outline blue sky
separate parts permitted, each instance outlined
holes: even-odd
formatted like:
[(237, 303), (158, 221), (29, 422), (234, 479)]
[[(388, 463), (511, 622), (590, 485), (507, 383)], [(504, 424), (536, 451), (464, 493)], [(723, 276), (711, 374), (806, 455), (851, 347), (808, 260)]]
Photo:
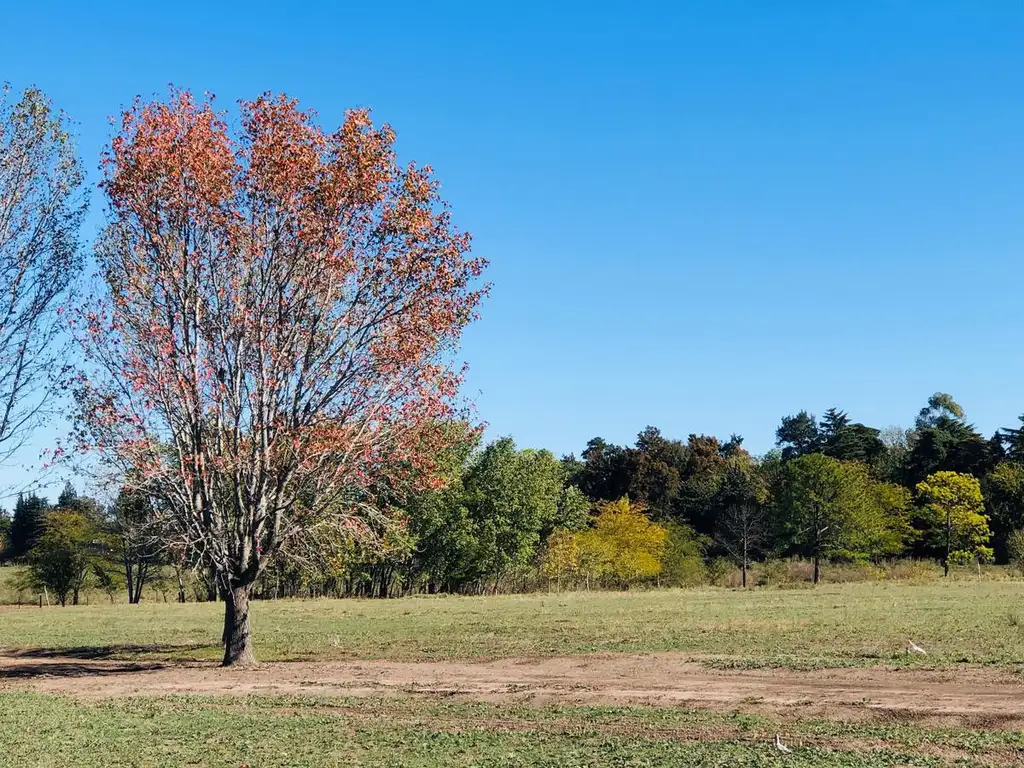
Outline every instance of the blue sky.
[[(397, 129), (402, 158), (434, 164), (459, 225), (475, 234), (476, 251), (492, 260), (493, 295), (465, 339), (463, 355), (471, 367), (467, 390), (493, 435), (511, 434), (523, 445), (578, 452), (593, 435), (628, 443), (648, 423), (669, 435), (742, 433), (754, 452), (767, 450), (780, 417), (803, 408), (819, 412), (835, 404), (870, 425), (909, 424), (932, 391), (950, 391), (986, 434), (1024, 412), (1024, 316), (1018, 304), (1024, 263), (1024, 2), (832, 1), (591, 2), (444, 3), (173, 3), (6, 3), (0, 79), (43, 87), (78, 123), (81, 151), (94, 179), (98, 154), (112, 132), (106, 119), (137, 94), (163, 93), (168, 83), (215, 92), (224, 107), (267, 90), (287, 91), (336, 126), (347, 107), (368, 106)], [(101, 201), (95, 195), (91, 230), (100, 222)]]

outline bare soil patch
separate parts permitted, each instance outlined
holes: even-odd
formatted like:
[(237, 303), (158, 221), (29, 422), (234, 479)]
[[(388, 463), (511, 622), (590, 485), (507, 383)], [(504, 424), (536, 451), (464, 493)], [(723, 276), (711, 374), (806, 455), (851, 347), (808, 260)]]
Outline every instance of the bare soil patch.
[(728, 711), (769, 713), (785, 717), (825, 717), (846, 720), (898, 723), (955, 724), (984, 729), (1016, 729), (1024, 726), (1020, 705), (1024, 683), (1010, 673), (990, 668), (964, 666), (954, 670), (928, 671), (878, 667), (804, 672), (784, 669), (715, 671), (678, 654), (600, 654), (568, 657), (508, 659), (482, 662), (398, 662), (388, 661), (267, 663), (251, 669), (223, 669), (212, 664), (160, 662), (135, 663), (92, 657), (14, 653), (0, 656), (0, 690), (25, 690), (67, 694), (83, 698), (181, 694), (234, 695), (260, 694), (338, 696), (397, 695), (443, 696), (502, 703), (523, 702), (587, 705), (683, 706)]

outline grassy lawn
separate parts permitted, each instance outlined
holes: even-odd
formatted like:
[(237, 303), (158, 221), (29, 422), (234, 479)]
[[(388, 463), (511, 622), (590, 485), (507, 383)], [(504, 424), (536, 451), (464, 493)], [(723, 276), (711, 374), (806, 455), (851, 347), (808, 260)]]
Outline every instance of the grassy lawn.
[[(730, 591), (717, 589), (462, 598), (448, 597), (374, 601), (337, 600), (258, 602), (252, 608), (257, 654), (261, 660), (386, 658), (416, 660), (577, 654), (598, 651), (684, 651), (719, 667), (775, 665), (798, 668), (911, 663), (946, 666), (958, 663), (1015, 664), (1024, 660), (1024, 583), (1007, 581), (973, 583), (961, 581), (946, 584), (866, 583), (828, 585), (815, 589)], [(0, 609), (0, 649), (82, 649), (113, 657), (217, 658), (222, 607), (215, 604), (152, 604), (138, 606), (96, 605), (62, 609)], [(928, 649), (928, 657), (908, 658), (902, 653), (908, 637)]]
[[(1024, 752), (1024, 733), (936, 725), (925, 720), (776, 720), (770, 715), (674, 708), (555, 706), (410, 697), (343, 698), (306, 696), (123, 698), (82, 702), (66, 696), (8, 691), (0, 694), (0, 766), (332, 766), (830, 766), (931, 766), (1018, 765)], [(770, 665), (806, 668), (887, 664), (950, 667), (965, 662), (1012, 666), (1024, 661), (1024, 584), (1009, 581), (957, 582), (920, 585), (901, 583), (827, 585), (817, 589), (705, 590), (455, 598), (417, 598), (389, 601), (290, 601), (254, 603), (253, 620), (258, 655), (262, 660), (343, 659), (442, 660), (578, 654), (597, 651), (679, 651), (723, 669)], [(137, 606), (97, 604), (66, 609), (0, 608), (0, 649), (43, 649), (110, 658), (217, 659), (221, 605), (160, 603)], [(907, 637), (928, 648), (928, 657), (907, 657), (902, 653)], [(781, 756), (770, 742), (779, 731), (795, 753)]]
[[(907, 725), (883, 726), (810, 721), (782, 726), (769, 718), (676, 709), (529, 707), (413, 699), (329, 699), (261, 697), (246, 699), (187, 697), (121, 700), (83, 705), (56, 695), (7, 694), (0, 696), (0, 765), (143, 767), (154, 766), (395, 766), (830, 766), (929, 766), (1014, 764), (1016, 750), (1024, 749), (1024, 735), (1006, 732), (981, 733), (956, 729), (928, 729)], [(781, 727), (794, 752), (786, 757), (776, 752), (770, 740)]]

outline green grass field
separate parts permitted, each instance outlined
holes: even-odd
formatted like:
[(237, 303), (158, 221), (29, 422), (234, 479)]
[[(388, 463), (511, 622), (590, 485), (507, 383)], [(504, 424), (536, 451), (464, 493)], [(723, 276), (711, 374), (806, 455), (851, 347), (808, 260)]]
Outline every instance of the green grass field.
[(0, 764), (15, 766), (95, 766), (145, 768), (152, 766), (411, 766), (561, 766), (828, 766), (839, 767), (1011, 765), (1024, 745), (1022, 734), (908, 726), (858, 726), (826, 721), (806, 721), (786, 731), (794, 754), (783, 756), (771, 744), (779, 725), (770, 718), (679, 709), (507, 706), (408, 699), (287, 699), (270, 696), (246, 699), (187, 697), (120, 700), (82, 705), (54, 695), (7, 694), (0, 715)]
[[(711, 589), (522, 596), (413, 598), (387, 601), (334, 600), (259, 602), (253, 604), (252, 618), (257, 654), (261, 660), (370, 659), (426, 660), (576, 654), (599, 651), (655, 652), (676, 650), (717, 665), (807, 667), (917, 663), (948, 665), (962, 663), (1017, 665), (1024, 657), (1024, 583), (1007, 581), (961, 582), (922, 585), (862, 583), (824, 586), (817, 589), (732, 591)], [(216, 659), (222, 608), (216, 604), (152, 604), (136, 606), (102, 604), (61, 609), (11, 608), (0, 613), (0, 648), (106, 648), (116, 659), (142, 654), (158, 658)], [(909, 637), (929, 650), (928, 659), (907, 659), (903, 651)]]
[[(77, 701), (68, 696), (12, 691), (0, 693), (0, 766), (351, 766), (875, 766), (1018, 765), (1024, 753), (1024, 734), (915, 721), (889, 723), (788, 718), (783, 723), (766, 714), (674, 708), (554, 706), (395, 696), (362, 698), (188, 696)], [(920, 666), (954, 669), (965, 663), (991, 665), (1013, 672), (1024, 659), (1024, 584), (1010, 581), (958, 582), (922, 585), (857, 583), (808, 589), (732, 591), (717, 589), (462, 598), (444, 597), (378, 601), (290, 601), (254, 603), (252, 622), (260, 660), (431, 660), (573, 655), (595, 652), (682, 652), (720, 671), (756, 667)], [(0, 648), (7, 652), (49, 649), (90, 657), (170, 660), (218, 658), (220, 605), (153, 603), (140, 606), (102, 604), (63, 609), (13, 608), (0, 610)], [(929, 649), (928, 657), (907, 657), (903, 651), (908, 637)], [(781, 756), (770, 742), (780, 729), (795, 753)]]

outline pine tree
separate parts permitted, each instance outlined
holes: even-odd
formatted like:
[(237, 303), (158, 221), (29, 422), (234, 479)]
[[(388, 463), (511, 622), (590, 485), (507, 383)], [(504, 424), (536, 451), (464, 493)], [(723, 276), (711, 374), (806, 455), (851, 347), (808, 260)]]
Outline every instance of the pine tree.
[(45, 515), (49, 508), (48, 500), (33, 493), (28, 495), (19, 494), (11, 522), (6, 549), (4, 555), (7, 560), (19, 560), (25, 557), (38, 540), (42, 533)]

